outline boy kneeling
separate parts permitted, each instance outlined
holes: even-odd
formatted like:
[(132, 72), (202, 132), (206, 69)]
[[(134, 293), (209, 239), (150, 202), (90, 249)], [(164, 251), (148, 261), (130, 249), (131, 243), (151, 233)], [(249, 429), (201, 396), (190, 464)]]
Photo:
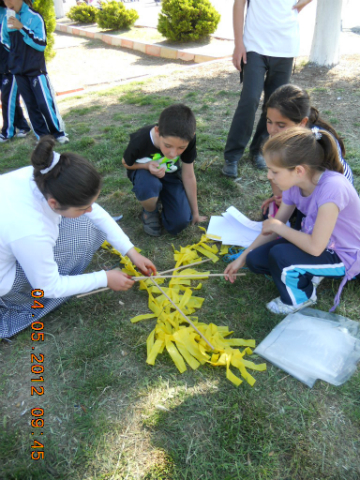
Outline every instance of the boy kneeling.
[(161, 227), (158, 207), (160, 199), (162, 206), (162, 222), (165, 229), (172, 234), (176, 234), (182, 231), (190, 222), (194, 223), (205, 221), (207, 218), (199, 215), (197, 200), (197, 188), (193, 162), (197, 157), (195, 132), (196, 128), (196, 121), (193, 113), (190, 108), (182, 104), (175, 104), (164, 109), (160, 116), (158, 124), (144, 127), (130, 135), (130, 141), (126, 149), (122, 162), (133, 185), (133, 191), (143, 207), (142, 218), (145, 232), (152, 236), (161, 236)]

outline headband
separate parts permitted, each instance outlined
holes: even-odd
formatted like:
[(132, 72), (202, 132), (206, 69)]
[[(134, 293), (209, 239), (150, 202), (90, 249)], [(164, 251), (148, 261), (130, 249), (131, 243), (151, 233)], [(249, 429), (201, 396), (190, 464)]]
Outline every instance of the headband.
[(41, 170), (40, 171), (41, 174), (46, 174), (56, 166), (60, 159), (61, 155), (62, 154), (56, 153), (58, 152), (53, 151), (53, 156), (52, 161), (49, 167)]

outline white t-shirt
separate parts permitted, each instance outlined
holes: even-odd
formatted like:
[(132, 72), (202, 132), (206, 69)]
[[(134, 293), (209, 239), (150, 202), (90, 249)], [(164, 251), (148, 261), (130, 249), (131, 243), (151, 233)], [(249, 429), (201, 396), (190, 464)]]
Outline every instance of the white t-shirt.
[[(105, 271), (73, 276), (61, 276), (58, 271), (58, 267), (54, 259), (54, 247), (59, 234), (59, 225), (62, 217), (52, 210), (33, 180), (33, 167), (29, 166), (0, 176), (0, 296), (4, 295), (10, 291), (15, 279), (16, 259), (23, 269), (32, 287), (44, 290), (44, 296), (50, 298), (59, 298), (87, 292), (94, 289), (107, 286), (107, 279)], [(96, 226), (100, 230), (105, 233), (108, 241), (124, 256), (133, 246), (129, 239), (108, 213), (97, 204), (93, 204), (93, 211), (86, 214)]]
[(298, 14), (297, 10), (291, 8), (296, 4), (296, 0), (250, 0), (250, 4), (246, 15), (243, 41), (247, 52), (255, 52), (262, 55), (276, 57), (295, 57), (299, 54), (300, 38), (299, 33)]

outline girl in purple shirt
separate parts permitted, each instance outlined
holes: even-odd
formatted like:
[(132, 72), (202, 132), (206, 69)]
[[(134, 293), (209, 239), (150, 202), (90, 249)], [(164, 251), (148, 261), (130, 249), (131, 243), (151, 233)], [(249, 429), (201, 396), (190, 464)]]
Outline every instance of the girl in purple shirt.
[[(244, 253), (225, 269), (225, 278), (233, 282), (235, 273), (246, 264), (253, 273), (271, 274), (281, 296), (267, 303), (267, 307), (272, 313), (289, 314), (316, 303), (316, 286), (319, 282), (319, 277), (344, 277), (340, 285), (332, 310), (339, 304), (341, 291), (347, 281), (360, 273), (360, 223), (354, 219), (360, 219), (360, 200), (356, 191), (343, 174), (343, 166), (340, 162), (336, 143), (332, 135), (324, 130), (295, 127), (277, 134), (269, 139), (264, 146), (263, 151), (268, 170), (268, 178), (283, 191), (282, 203), (275, 217), (264, 221), (262, 232)], [(300, 232), (285, 225), (296, 208), (305, 214)]]

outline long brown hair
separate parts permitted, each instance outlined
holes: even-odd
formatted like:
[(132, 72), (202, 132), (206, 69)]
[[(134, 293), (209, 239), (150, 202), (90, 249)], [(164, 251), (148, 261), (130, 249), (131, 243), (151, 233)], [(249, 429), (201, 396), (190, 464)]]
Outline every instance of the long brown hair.
[(287, 84), (276, 89), (270, 97), (266, 105), (266, 108), (273, 108), (278, 110), (283, 117), (287, 118), (298, 125), (305, 117), (308, 117), (307, 127), (310, 128), (316, 126), (329, 132), (334, 136), (340, 145), (342, 156), (344, 157), (346, 152), (344, 143), (330, 123), (321, 118), (319, 111), (311, 105), (310, 97), (307, 91), (295, 85)]
[(313, 171), (323, 171), (328, 170), (343, 173), (343, 166), (340, 161), (335, 141), (331, 134), (325, 130), (318, 130), (314, 131), (310, 129), (301, 127), (292, 127), (275, 135), (267, 140), (263, 147), (263, 155), (269, 157), (273, 163), (281, 168), (292, 170), (299, 165), (306, 165)]

